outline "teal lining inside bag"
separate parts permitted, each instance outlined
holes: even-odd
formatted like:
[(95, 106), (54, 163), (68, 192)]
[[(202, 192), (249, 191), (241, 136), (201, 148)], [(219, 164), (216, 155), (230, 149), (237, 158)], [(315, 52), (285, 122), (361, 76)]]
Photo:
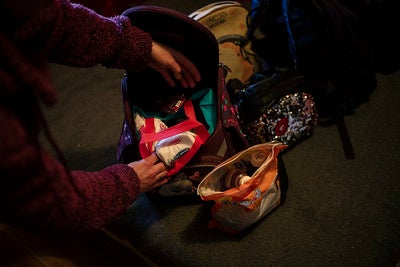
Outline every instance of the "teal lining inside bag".
[[(193, 102), (193, 106), (195, 107), (196, 115), (197, 120), (205, 125), (210, 135), (214, 132), (217, 122), (217, 104), (215, 94), (211, 88), (207, 88), (198, 91), (192, 94), (190, 98)], [(180, 119), (184, 119), (185, 117), (183, 108), (179, 109), (177, 112), (173, 113), (152, 112), (144, 111), (137, 106), (133, 106), (133, 113), (136, 114), (136, 113), (146, 118), (152, 118), (150, 117), (158, 118), (166, 124), (168, 125), (172, 121), (176, 121)]]

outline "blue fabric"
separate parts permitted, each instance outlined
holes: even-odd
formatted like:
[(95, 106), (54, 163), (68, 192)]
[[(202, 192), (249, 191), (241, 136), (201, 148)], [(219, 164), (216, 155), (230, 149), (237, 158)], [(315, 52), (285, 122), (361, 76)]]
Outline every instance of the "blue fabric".
[(288, 37), (289, 47), (292, 58), (294, 62), (294, 67), (297, 68), (298, 63), (298, 59), (297, 55), (296, 46), (293, 33), (291, 28), (290, 21), (289, 9), (288, 4), (289, 6), (289, 0), (282, 0), (282, 9), (285, 20)]
[(208, 89), (204, 89), (196, 92), (192, 95), (191, 99), (196, 103), (198, 104), (203, 114), (205, 121), (208, 125), (208, 131), (211, 135), (214, 131), (217, 123), (217, 107), (216, 98), (214, 92), (209, 87)]

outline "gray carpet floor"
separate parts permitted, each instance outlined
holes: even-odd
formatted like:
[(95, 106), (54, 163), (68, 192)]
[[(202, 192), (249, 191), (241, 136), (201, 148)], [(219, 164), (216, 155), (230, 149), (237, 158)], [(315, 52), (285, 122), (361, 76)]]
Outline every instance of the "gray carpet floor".
[[(378, 86), (368, 102), (359, 107), (354, 114), (344, 117), (356, 156), (352, 161), (345, 158), (341, 142), (335, 125), (317, 127), (313, 136), (297, 145), (283, 155), (289, 181), (289, 186), (285, 203), (250, 230), (238, 236), (231, 236), (215, 231), (208, 230), (209, 206), (199, 203), (172, 203), (155, 200), (143, 195), (134, 203), (125, 216), (113, 223), (107, 230), (114, 240), (141, 257), (147, 265), (174, 266), (395, 266), (400, 256), (400, 96), (400, 72), (384, 75), (378, 74)], [(116, 150), (123, 120), (120, 82), (124, 71), (106, 69), (100, 66), (88, 69), (82, 69), (51, 65), (60, 101), (56, 107), (45, 111), (51, 131), (73, 169), (97, 170), (116, 162)], [(210, 1), (149, 1), (144, 4), (166, 6), (185, 13), (195, 10)]]

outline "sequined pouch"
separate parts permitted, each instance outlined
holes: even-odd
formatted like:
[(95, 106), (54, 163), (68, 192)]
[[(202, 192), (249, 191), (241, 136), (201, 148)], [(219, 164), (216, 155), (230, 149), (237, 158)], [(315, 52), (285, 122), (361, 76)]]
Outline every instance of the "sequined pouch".
[(314, 100), (312, 96), (307, 90), (303, 76), (299, 74), (294, 70), (290, 69), (279, 71), (252, 84), (239, 91), (236, 95), (236, 105), (241, 126), (244, 133), (249, 142), (253, 145), (266, 142), (277, 141), (285, 144), (291, 146), (297, 142), (304, 139), (312, 134), (316, 126), (318, 119), (318, 115)]

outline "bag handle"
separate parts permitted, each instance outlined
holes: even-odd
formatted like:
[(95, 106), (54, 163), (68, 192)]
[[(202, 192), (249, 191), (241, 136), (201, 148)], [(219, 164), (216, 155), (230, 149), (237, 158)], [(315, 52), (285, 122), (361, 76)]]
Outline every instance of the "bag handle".
[(153, 151), (152, 147), (154, 142), (162, 140), (187, 131), (194, 131), (196, 135), (194, 142), (191, 148), (182, 156), (175, 162), (173, 167), (169, 170), (167, 175), (172, 175), (176, 173), (189, 162), (189, 160), (193, 157), (200, 147), (200, 146), (206, 142), (210, 135), (208, 131), (205, 126), (201, 123), (197, 121), (193, 105), (192, 100), (187, 100), (184, 104), (184, 109), (187, 119), (171, 127), (156, 133), (154, 125), (154, 118), (146, 118), (146, 126), (140, 129), (141, 139), (140, 137), (139, 148), (140, 153), (143, 158), (149, 156)]
[(203, 124), (197, 121), (193, 105), (192, 100), (186, 100), (184, 106), (185, 115), (189, 118), (171, 127), (159, 132), (155, 132), (154, 123), (154, 118), (146, 118), (146, 126), (140, 129), (141, 136), (140, 143), (147, 143), (161, 140), (175, 135), (187, 131), (196, 129), (196, 134), (198, 135), (200, 134), (203, 139), (207, 139), (209, 135), (208, 131)]

